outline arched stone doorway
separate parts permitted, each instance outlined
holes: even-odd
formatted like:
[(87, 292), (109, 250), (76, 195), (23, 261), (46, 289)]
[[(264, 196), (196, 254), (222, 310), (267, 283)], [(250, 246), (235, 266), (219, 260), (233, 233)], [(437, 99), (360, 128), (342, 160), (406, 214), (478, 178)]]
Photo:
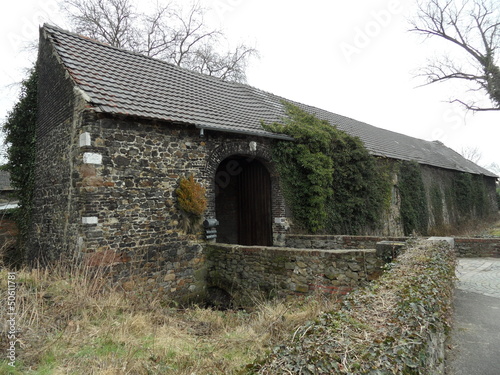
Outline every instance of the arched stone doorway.
[(271, 178), (269, 172), (263, 163), (254, 158), (239, 156), (230, 156), (220, 163), (215, 174), (215, 211), (219, 224), (217, 231), (217, 242), (232, 243), (247, 245), (271, 246), (273, 242), (271, 184)]

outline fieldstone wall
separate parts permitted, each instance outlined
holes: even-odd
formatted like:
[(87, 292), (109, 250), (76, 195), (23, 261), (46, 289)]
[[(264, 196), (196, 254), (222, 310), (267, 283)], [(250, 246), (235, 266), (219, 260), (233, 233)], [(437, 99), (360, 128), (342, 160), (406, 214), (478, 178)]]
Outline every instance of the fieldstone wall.
[[(452, 233), (458, 226), (462, 227), (466, 227), (479, 221), (485, 221), (498, 212), (498, 207), (496, 197), (496, 188), (495, 179), (491, 177), (479, 176), (473, 176), (476, 180), (480, 181), (484, 189), (486, 200), (485, 204), (487, 212), (479, 213), (474, 211), (463, 213), (454, 203), (453, 195), (455, 191), (454, 181), (461, 172), (437, 168), (425, 165), (421, 165), (422, 178), (425, 186), (429, 216), (429, 220), (428, 227), (429, 233), (439, 235)], [(472, 200), (478, 197), (466, 197)], [(439, 202), (436, 198), (440, 198)]]
[(238, 296), (260, 292), (267, 294), (279, 296), (309, 294), (316, 292), (335, 294), (345, 294), (366, 282), (377, 278), (382, 272), (381, 267), (383, 263), (377, 256), (375, 249), (353, 250), (318, 250), (266, 247), (247, 247), (238, 245), (216, 244), (206, 245), (207, 273), (208, 286), (220, 287), (230, 294)]
[(78, 94), (74, 93), (74, 87), (72, 82), (56, 59), (52, 48), (41, 34), (38, 61), (38, 73), (39, 77), (38, 88), (38, 116), (36, 134), (36, 161), (34, 203), (32, 219), (33, 227), (26, 253), (28, 262), (50, 262), (61, 257), (71, 258), (75, 250), (78, 237), (78, 222), (79, 215), (75, 200), (74, 169), (74, 161), (78, 154), (78, 150), (75, 143), (78, 135), (78, 127), (81, 120), (85, 104)]
[(470, 258), (473, 257), (500, 257), (500, 238), (469, 238), (455, 237), (455, 249), (458, 257)]
[(288, 247), (297, 248), (320, 249), (375, 249), (378, 242), (383, 241), (388, 241), (405, 242), (409, 237), (362, 236), (332, 235), (311, 235), (289, 234), (286, 235), (285, 244)]

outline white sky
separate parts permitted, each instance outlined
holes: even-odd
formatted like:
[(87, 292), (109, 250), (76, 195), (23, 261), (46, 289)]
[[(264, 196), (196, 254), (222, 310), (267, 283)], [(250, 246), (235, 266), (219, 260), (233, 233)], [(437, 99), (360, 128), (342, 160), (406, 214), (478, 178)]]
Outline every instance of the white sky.
[[(482, 155), (480, 165), (500, 164), (500, 112), (467, 113), (459, 107), (447, 103), (455, 94), (468, 95), (463, 86), (448, 84), (415, 88), (424, 82), (414, 77), (416, 69), (425, 65), (426, 60), (450, 47), (444, 42), (423, 41), (419, 36), (407, 32), (409, 25), (406, 18), (413, 12), (414, 0), (369, 0), (345, 1), (319, 0), (203, 0), (202, 4), (211, 5), (213, 9), (206, 18), (209, 25), (222, 28), (229, 40), (234, 43), (242, 41), (254, 46), (260, 51), (260, 59), (252, 60), (248, 69), (248, 84), (258, 88), (294, 100), (321, 108), (383, 128), (427, 140), (439, 140), (459, 152), (464, 148), (478, 148)], [(3, 119), (17, 98), (17, 89), (7, 86), (19, 81), (25, 76), (25, 69), (31, 65), (30, 54), (21, 52), (26, 43), (36, 41), (38, 37), (38, 26), (44, 22), (52, 22), (64, 27), (55, 0), (19, 0), (10, 3), (0, 16), (0, 48), (2, 52), (0, 82), (0, 118)]]

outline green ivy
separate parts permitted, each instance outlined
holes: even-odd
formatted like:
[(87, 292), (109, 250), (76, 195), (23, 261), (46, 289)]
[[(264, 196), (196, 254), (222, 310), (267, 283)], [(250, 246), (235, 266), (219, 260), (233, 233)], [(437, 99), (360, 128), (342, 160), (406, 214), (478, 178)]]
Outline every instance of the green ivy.
[(443, 195), (439, 186), (440, 185), (434, 185), (431, 187), (430, 194), (431, 206), (434, 219), (434, 223), (437, 228), (441, 228), (444, 224), (444, 212), (443, 199)]
[[(18, 226), (21, 236), (21, 243), (17, 248), (22, 249), (22, 243), (28, 232), (31, 221), (31, 209), (33, 202), (34, 174), (35, 156), (35, 131), (37, 115), (37, 81), (38, 77), (36, 69), (32, 69), (27, 79), (22, 82), (21, 91), (18, 101), (9, 113), (3, 128), (6, 135), (6, 144), (8, 144), (8, 163), (6, 169), (10, 172), (11, 182), (13, 187), (16, 191), (17, 197), (19, 201), (19, 207), (14, 217)], [(22, 253), (19, 249), (16, 255), (14, 261), (18, 262), (22, 260)]]
[(399, 182), (398, 186), (401, 199), (401, 208), (400, 210), (404, 233), (407, 237), (415, 233), (423, 235), (427, 234), (428, 222), (428, 204), (420, 167), (418, 163), (413, 161), (403, 161), (400, 163)]
[(463, 222), (472, 218), (482, 218), (488, 215), (489, 211), (488, 203), (489, 202), (487, 193), (483, 178), (469, 173), (456, 173), (453, 180), (453, 201), (457, 211), (460, 215), (460, 222)]
[(381, 215), (390, 196), (390, 181), (388, 172), (384, 168), (383, 163), (377, 164), (374, 157), (370, 155), (360, 140), (338, 129), (327, 122), (316, 117), (287, 102), (284, 102), (288, 116), (284, 118), (283, 123), (263, 124), (264, 128), (270, 131), (288, 135), (294, 138), (296, 142), (284, 141), (277, 141), (273, 148), (273, 156), (283, 182), (285, 197), (291, 208), (295, 221), (312, 233), (323, 231), (330, 233), (354, 234), (379, 223)]

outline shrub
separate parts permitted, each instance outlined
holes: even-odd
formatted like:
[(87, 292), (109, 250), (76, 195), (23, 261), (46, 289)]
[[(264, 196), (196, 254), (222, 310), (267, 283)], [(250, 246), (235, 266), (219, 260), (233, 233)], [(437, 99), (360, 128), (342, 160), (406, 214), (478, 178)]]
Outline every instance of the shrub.
[(188, 179), (184, 178), (181, 179), (179, 188), (176, 189), (176, 193), (179, 205), (180, 208), (187, 213), (197, 216), (201, 216), (206, 209), (207, 205), (207, 201), (205, 195), (206, 191), (205, 188), (195, 181), (192, 174)]

